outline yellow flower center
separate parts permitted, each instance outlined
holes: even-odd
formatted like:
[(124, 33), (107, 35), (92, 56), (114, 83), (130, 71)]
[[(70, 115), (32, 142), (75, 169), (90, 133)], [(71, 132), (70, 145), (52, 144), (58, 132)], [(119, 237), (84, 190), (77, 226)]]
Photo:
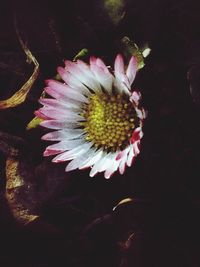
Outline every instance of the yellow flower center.
[(115, 151), (118, 149), (122, 149), (128, 145), (131, 136), (137, 122), (137, 117), (133, 106), (128, 97), (124, 95), (114, 95), (110, 96), (103, 93), (99, 95), (93, 94), (90, 98), (89, 103), (83, 107), (83, 117), (87, 120), (81, 123), (86, 133), (86, 140), (93, 142), (96, 147), (104, 147), (104, 149), (109, 149)]

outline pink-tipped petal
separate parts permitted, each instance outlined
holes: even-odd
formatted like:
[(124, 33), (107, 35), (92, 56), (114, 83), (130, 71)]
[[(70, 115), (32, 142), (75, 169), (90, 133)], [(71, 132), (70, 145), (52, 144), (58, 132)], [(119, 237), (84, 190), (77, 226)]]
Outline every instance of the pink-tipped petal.
[(65, 61), (66, 70), (68, 70), (71, 75), (75, 75), (73, 76), (78, 80), (84, 85), (85, 85), (91, 89), (95, 91), (97, 90), (101, 90), (100, 85), (96, 80), (93, 74), (90, 69), (85, 66), (84, 68), (81, 68), (82, 63), (76, 63), (69, 61)]
[(93, 64), (92, 66), (91, 64), (91, 69), (99, 83), (101, 84), (108, 93), (111, 93), (112, 89), (113, 79), (113, 77), (110, 73), (106, 73), (104, 69), (101, 67), (95, 64)]
[(124, 174), (126, 166), (126, 163), (127, 157), (124, 157), (120, 162), (119, 167), (119, 171), (121, 175)]
[(57, 88), (51, 87), (47, 86), (49, 87), (45, 87), (44, 89), (45, 93), (46, 93), (52, 97), (62, 102), (67, 102), (68, 98), (67, 96), (66, 98), (65, 92), (66, 91), (62, 89), (60, 90), (55, 89)]
[(125, 170), (125, 166), (127, 158), (127, 155), (130, 149), (130, 146), (128, 147), (119, 153), (118, 154), (116, 158), (117, 161), (119, 161), (119, 170), (120, 174), (123, 174)]
[(126, 163), (129, 168), (131, 166), (135, 155), (134, 152), (133, 146), (134, 145), (130, 146), (130, 148), (127, 159)]
[(40, 109), (39, 108), (39, 112), (45, 116), (47, 116), (52, 119), (55, 119), (59, 117), (61, 120), (65, 120), (70, 122), (77, 121), (83, 121), (84, 119), (83, 117), (74, 112), (70, 110), (55, 109), (55, 108), (48, 107), (44, 107)]
[(57, 70), (59, 74), (66, 84), (70, 86), (72, 88), (77, 91), (84, 92), (87, 94), (90, 92), (88, 90), (83, 83), (72, 74), (63, 68), (62, 67), (58, 67)]
[(73, 148), (68, 151), (67, 151), (62, 154), (55, 157), (52, 161), (56, 163), (71, 160), (82, 155), (82, 154), (87, 152), (90, 148), (92, 144), (90, 143), (84, 143), (83, 141), (78, 144), (78, 145), (73, 147)]
[(104, 69), (105, 72), (109, 73), (109, 71), (107, 67), (103, 61), (99, 58), (97, 58), (96, 62), (96, 66), (97, 65), (103, 69)]
[(84, 134), (83, 130), (81, 129), (65, 129), (63, 130), (55, 131), (48, 133), (43, 136), (42, 135), (42, 140), (57, 141), (61, 141), (78, 138), (79, 137)]
[(91, 155), (87, 158), (85, 160), (79, 167), (79, 169), (84, 169), (92, 166), (98, 162), (103, 156), (103, 150), (101, 149), (96, 151), (92, 150), (92, 151)]
[(132, 56), (129, 62), (126, 72), (126, 74), (129, 80), (131, 86), (131, 84), (132, 84), (134, 80), (136, 75), (137, 69), (138, 63), (137, 65), (137, 60), (136, 58)]
[(143, 134), (140, 127), (139, 127), (135, 129), (133, 133), (130, 141), (131, 143), (132, 144), (136, 142), (141, 139)]
[(91, 147), (92, 145), (91, 143), (87, 143), (81, 146), (76, 148), (76, 149), (69, 151), (70, 152), (69, 156), (68, 154), (69, 158), (71, 153), (71, 157), (73, 159), (67, 166), (65, 170), (67, 172), (68, 172), (79, 167), (82, 160), (83, 160), (83, 156), (87, 154), (85, 153), (88, 153), (88, 151)]
[(75, 128), (77, 125), (78, 124), (74, 122), (70, 122), (65, 120), (54, 120), (50, 119), (52, 120), (46, 120), (41, 122), (40, 125), (43, 127), (56, 130), (68, 128)]
[(75, 140), (61, 141), (61, 142), (48, 146), (45, 151), (44, 154), (46, 156), (58, 154), (66, 151), (67, 150), (73, 149), (77, 146), (78, 146), (83, 143), (83, 140), (81, 139), (77, 139)]
[(103, 172), (101, 171), (105, 170), (105, 166), (106, 162), (110, 155), (110, 153), (108, 154), (104, 152), (104, 153), (100, 160), (95, 163), (91, 169), (90, 173), (90, 177), (94, 177), (98, 172)]
[(114, 159), (116, 156), (117, 155), (113, 155), (112, 159), (110, 159), (110, 162), (108, 168), (106, 168), (104, 176), (106, 179), (109, 179), (114, 172), (116, 172), (119, 166), (119, 161), (114, 160)]
[(79, 158), (72, 159), (68, 164), (65, 169), (66, 172), (69, 172), (76, 169), (80, 166), (81, 163), (84, 158), (82, 157), (77, 157)]
[(63, 152), (62, 150), (55, 150), (57, 149), (53, 150), (54, 149), (49, 150), (47, 147), (43, 154), (44, 157), (56, 155)]
[(138, 107), (139, 102), (141, 98), (141, 94), (139, 92), (133, 91), (133, 92), (130, 98), (130, 101), (134, 102)]
[(36, 116), (41, 119), (48, 120), (50, 119), (50, 117), (43, 114), (40, 110), (40, 109), (34, 112), (35, 116)]
[(71, 100), (65, 103), (66, 102), (62, 102), (56, 99), (46, 98), (40, 98), (38, 102), (46, 107), (51, 107), (60, 109), (62, 108), (66, 110), (66, 109), (75, 110), (76, 110), (76, 111), (80, 109), (80, 108), (77, 102)]
[[(128, 76), (127, 75), (127, 71), (125, 74), (125, 70), (124, 61), (121, 55), (119, 54), (118, 54), (115, 60), (114, 68), (115, 80), (115, 85), (118, 90), (120, 93), (123, 92), (129, 95), (131, 95), (130, 91), (131, 89), (131, 83)], [(132, 65), (132, 63), (129, 67), (128, 72), (130, 75), (130, 69)]]
[(88, 103), (88, 99), (80, 92), (76, 90), (75, 90), (69, 86), (65, 84), (63, 84), (59, 82), (51, 80), (50, 82), (49, 80), (48, 86), (49, 87), (45, 88), (45, 91), (52, 96), (58, 99), (62, 99), (64, 98), (66, 102), (68, 100), (65, 98), (71, 99), (77, 101)]
[(133, 144), (133, 150), (135, 155), (138, 155), (140, 152), (139, 146), (140, 142), (140, 140), (136, 142)]
[(125, 74), (125, 70), (124, 63), (122, 56), (123, 55), (118, 54), (115, 60), (114, 66), (114, 70), (115, 74), (117, 77), (121, 75), (121, 74)]
[[(62, 141), (58, 143), (48, 146), (45, 151), (44, 154), (46, 156), (58, 154), (64, 152), (68, 150), (71, 150), (75, 148), (81, 144), (83, 144), (83, 140), (81, 139), (76, 139), (74, 140), (68, 140)], [(57, 158), (57, 157), (52, 160), (54, 163)]]
[(116, 78), (114, 80), (114, 86), (119, 94), (124, 93), (129, 96), (131, 96), (130, 88), (124, 83), (123, 84), (122, 80), (120, 80)]
[(96, 64), (97, 58), (93, 56), (91, 56), (90, 59), (90, 66), (94, 64)]

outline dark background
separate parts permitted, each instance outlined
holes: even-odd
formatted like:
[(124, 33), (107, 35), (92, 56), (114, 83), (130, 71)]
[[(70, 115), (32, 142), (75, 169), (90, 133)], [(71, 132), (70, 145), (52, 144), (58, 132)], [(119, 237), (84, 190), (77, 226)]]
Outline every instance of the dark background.
[[(0, 156), (0, 182), (1, 186), (0, 209), (0, 266), (41, 267), (66, 266), (71, 267), (119, 267), (200, 267), (200, 218), (200, 191), (199, 187), (200, 171), (200, 68), (200, 18), (198, 1), (147, 0), (135, 1), (126, 1), (124, 7), (125, 15), (118, 25), (114, 25), (103, 6), (102, 1), (60, 1), (26, 1), (1, 2), (0, 29), (0, 98), (6, 99), (19, 89), (32, 73), (34, 66), (26, 64), (26, 58), (16, 36), (14, 25), (15, 19), (21, 35), (40, 64), (40, 75), (33, 87), (25, 103), (15, 108), (0, 111), (0, 131), (9, 134), (8, 146), (15, 146), (17, 137), (22, 138), (18, 145), (22, 151), (20, 155), (21, 169), (25, 184), (18, 192), (17, 201), (40, 218), (24, 226), (14, 217), (5, 197), (5, 187), (6, 183), (5, 164), (9, 155), (2, 149)], [(26, 125), (34, 117), (33, 113), (39, 106), (37, 101), (44, 87), (44, 80), (55, 75), (57, 66), (62, 64), (64, 58), (72, 59), (82, 48), (88, 48), (91, 55), (101, 56), (108, 65), (113, 65), (113, 60), (120, 48), (119, 40), (126, 35), (142, 47), (146, 42), (152, 50), (144, 68), (139, 72), (135, 81), (135, 87), (141, 90), (143, 98), (143, 106), (148, 112), (148, 117), (145, 121), (144, 132), (140, 154), (132, 167), (127, 169), (123, 176), (116, 174), (109, 180), (105, 180), (101, 174), (89, 179), (88, 171), (64, 173), (64, 165), (51, 164), (50, 159), (43, 159), (42, 154), (46, 144), (39, 139), (45, 131), (40, 128), (26, 131)], [(113, 207), (121, 200), (130, 196), (134, 201), (120, 206), (113, 212)]]

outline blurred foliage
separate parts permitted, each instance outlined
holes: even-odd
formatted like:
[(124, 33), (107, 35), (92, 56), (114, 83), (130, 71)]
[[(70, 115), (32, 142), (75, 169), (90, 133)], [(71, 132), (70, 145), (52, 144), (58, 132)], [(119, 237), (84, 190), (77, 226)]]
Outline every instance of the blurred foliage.
[(116, 26), (122, 19), (125, 14), (125, 0), (104, 0), (104, 7), (112, 21)]

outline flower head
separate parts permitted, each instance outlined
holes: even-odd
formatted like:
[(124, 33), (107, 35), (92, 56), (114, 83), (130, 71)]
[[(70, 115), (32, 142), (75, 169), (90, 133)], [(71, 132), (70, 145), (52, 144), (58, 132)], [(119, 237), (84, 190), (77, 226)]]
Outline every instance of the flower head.
[(117, 55), (114, 65), (114, 71), (107, 67), (101, 59), (92, 57), (89, 65), (80, 60), (76, 62), (65, 61), (65, 68), (58, 67), (58, 72), (64, 82), (64, 84), (55, 80), (47, 80), (45, 91), (52, 98), (42, 98), (38, 101), (44, 106), (36, 112), (37, 117), (42, 118), (41, 126), (54, 130), (42, 136), (42, 140), (57, 141), (57, 143), (48, 146), (44, 152), (44, 156), (58, 155), (53, 158), (53, 162), (61, 162), (70, 161), (66, 167), (66, 171), (91, 167), (90, 176), (94, 176), (97, 172), (105, 172), (105, 178), (109, 178), (115, 171), (119, 170), (120, 174), (123, 174), (126, 166), (131, 166), (134, 159), (139, 153), (140, 141), (143, 135), (142, 126), (145, 113), (143, 109), (139, 107), (140, 93), (131, 90), (131, 86), (134, 80), (137, 70), (137, 60), (132, 56), (126, 69), (121, 55)]

